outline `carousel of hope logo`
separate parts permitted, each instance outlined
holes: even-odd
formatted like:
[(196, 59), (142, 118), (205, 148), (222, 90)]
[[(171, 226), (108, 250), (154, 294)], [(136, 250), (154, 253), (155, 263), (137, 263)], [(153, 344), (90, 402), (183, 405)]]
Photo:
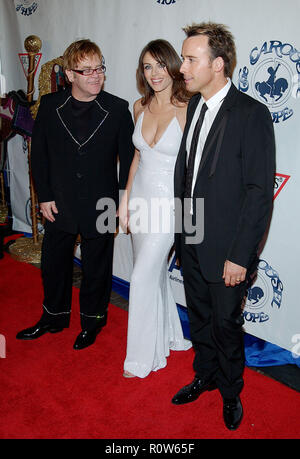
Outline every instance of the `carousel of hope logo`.
[(23, 0), (22, 2), (17, 4), (16, 7), (16, 11), (21, 13), (24, 16), (29, 16), (33, 14), (37, 9), (38, 7), (38, 3), (35, 1), (27, 0)]
[(176, 0), (156, 0), (156, 3), (164, 5), (168, 5), (175, 4), (176, 2)]
[(291, 43), (283, 43), (278, 40), (272, 40), (270, 41), (265, 41), (260, 47), (256, 46), (250, 52), (249, 59), (250, 67), (245, 66), (240, 68), (238, 76), (238, 87), (240, 91), (247, 92), (250, 88), (255, 98), (266, 104), (270, 110), (272, 117), (274, 123), (284, 122), (293, 116), (295, 101), (300, 99), (300, 53)]

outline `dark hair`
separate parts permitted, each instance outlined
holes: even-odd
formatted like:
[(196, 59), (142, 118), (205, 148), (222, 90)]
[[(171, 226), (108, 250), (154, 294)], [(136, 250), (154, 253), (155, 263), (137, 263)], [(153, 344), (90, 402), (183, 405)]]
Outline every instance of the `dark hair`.
[(162, 39), (158, 39), (150, 42), (144, 47), (140, 55), (136, 74), (137, 80), (137, 84), (139, 91), (143, 96), (141, 102), (143, 106), (149, 103), (154, 93), (153, 89), (148, 84), (144, 75), (144, 71), (143, 60), (146, 53), (149, 52), (155, 60), (162, 64), (164, 64), (168, 73), (173, 80), (171, 103), (175, 105), (176, 101), (185, 103), (188, 102), (190, 96), (186, 89), (182, 74), (180, 73), (181, 61), (173, 46), (167, 41)]
[(218, 24), (210, 22), (206, 23), (204, 22), (199, 24), (193, 24), (183, 29), (187, 36), (187, 38), (199, 35), (204, 35), (208, 37), (208, 43), (212, 60), (218, 57), (222, 57), (224, 64), (224, 75), (227, 77), (231, 77), (236, 63), (236, 50), (233, 36), (224, 24)]

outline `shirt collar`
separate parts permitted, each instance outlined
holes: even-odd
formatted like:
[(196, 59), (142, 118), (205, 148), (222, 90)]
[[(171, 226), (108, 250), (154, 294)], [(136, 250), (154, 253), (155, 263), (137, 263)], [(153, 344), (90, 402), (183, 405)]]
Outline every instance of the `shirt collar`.
[(224, 99), (228, 92), (231, 86), (231, 79), (229, 78), (227, 78), (227, 84), (213, 96), (209, 99), (206, 102), (204, 101), (203, 97), (201, 98), (203, 103), (205, 102), (206, 103), (207, 106), (209, 110), (212, 110), (213, 109)]

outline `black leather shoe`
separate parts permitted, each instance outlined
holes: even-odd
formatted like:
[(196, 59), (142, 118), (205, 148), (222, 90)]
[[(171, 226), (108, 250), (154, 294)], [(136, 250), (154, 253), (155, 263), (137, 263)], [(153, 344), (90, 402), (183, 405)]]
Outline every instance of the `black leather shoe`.
[(53, 333), (61, 332), (64, 328), (62, 327), (58, 328), (53, 326), (53, 325), (45, 323), (46, 324), (41, 324), (39, 321), (37, 324), (32, 327), (23, 330), (19, 332), (16, 336), (17, 339), (24, 340), (33, 340), (38, 338), (44, 334), (48, 332)]
[(210, 382), (200, 379), (196, 377), (193, 382), (188, 385), (184, 386), (172, 399), (172, 403), (178, 405), (184, 404), (195, 401), (203, 392), (207, 391), (211, 391), (217, 388), (215, 383), (210, 381)]
[(102, 327), (98, 327), (98, 328), (90, 330), (84, 330), (78, 335), (74, 344), (73, 348), (77, 350), (83, 349), (91, 345), (95, 342), (96, 338), (100, 331), (101, 331)]
[(238, 396), (232, 399), (223, 399), (223, 414), (224, 420), (226, 427), (230, 430), (236, 430), (239, 426), (242, 419), (243, 414), (243, 410), (241, 402), (239, 397)]

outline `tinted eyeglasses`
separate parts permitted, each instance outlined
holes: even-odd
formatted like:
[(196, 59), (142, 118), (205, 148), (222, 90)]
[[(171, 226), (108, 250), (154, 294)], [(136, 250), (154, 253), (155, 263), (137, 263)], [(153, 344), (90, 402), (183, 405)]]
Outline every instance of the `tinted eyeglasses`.
[(81, 70), (79, 69), (70, 69), (74, 72), (84, 76), (89, 76), (93, 75), (94, 72), (96, 72), (96, 74), (104, 74), (106, 70), (106, 66), (104, 65), (102, 65), (94, 69), (89, 68)]
[(83, 69), (70, 69), (74, 72), (84, 76), (90, 76), (94, 74), (95, 71), (97, 75), (98, 74), (104, 74), (106, 71), (105, 60), (103, 56), (102, 57), (102, 64), (94, 69), (89, 68)]

